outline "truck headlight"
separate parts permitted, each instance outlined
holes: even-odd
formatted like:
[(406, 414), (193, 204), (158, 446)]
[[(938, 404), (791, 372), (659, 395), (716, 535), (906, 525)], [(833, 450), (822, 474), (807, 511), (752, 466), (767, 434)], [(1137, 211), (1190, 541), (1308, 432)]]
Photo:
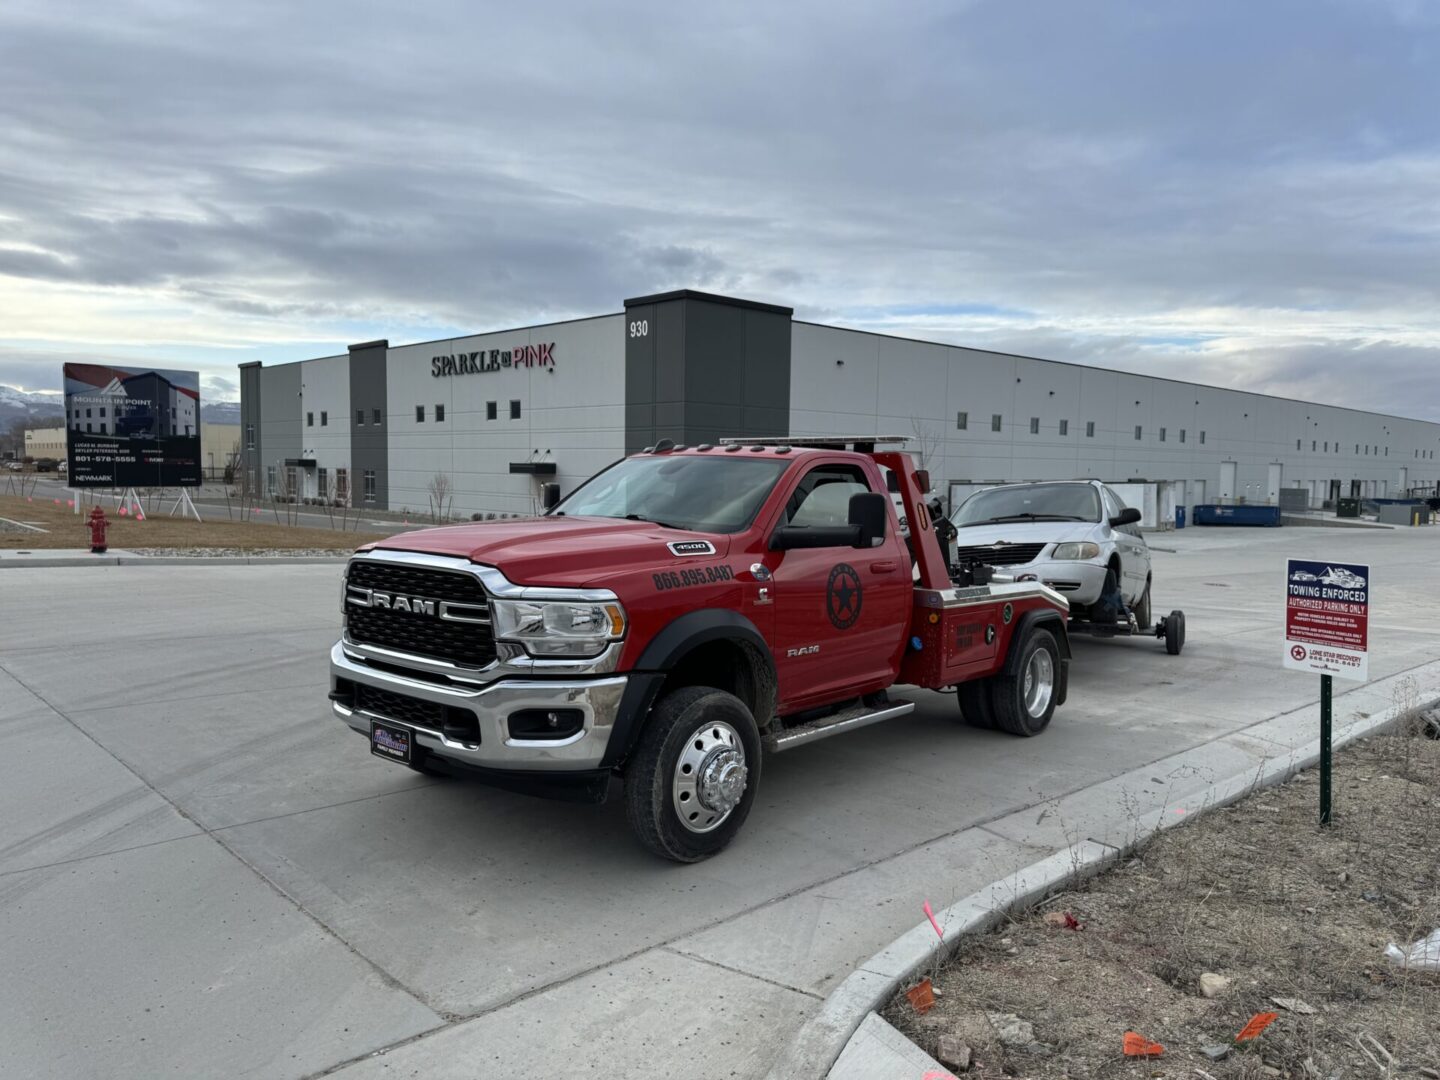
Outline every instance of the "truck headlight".
[(623, 608), (615, 601), (510, 600), (495, 598), (490, 601), (495, 639), (520, 644), (533, 656), (591, 657), (600, 654), (609, 643), (623, 637), (627, 625)]
[(1079, 543), (1064, 543), (1057, 545), (1050, 558), (1059, 561), (1076, 561), (1093, 559), (1098, 557), (1101, 552), (1097, 544), (1086, 542)]

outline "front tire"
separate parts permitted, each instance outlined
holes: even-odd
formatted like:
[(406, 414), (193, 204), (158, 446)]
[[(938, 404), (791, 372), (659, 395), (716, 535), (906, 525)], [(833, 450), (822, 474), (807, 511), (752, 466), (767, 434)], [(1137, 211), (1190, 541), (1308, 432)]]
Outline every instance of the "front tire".
[(1030, 737), (1038, 734), (1048, 726), (1056, 706), (1060, 672), (1060, 654), (1056, 639), (1050, 631), (1038, 628), (1031, 631), (1019, 646), (1021, 652), (1013, 673), (994, 677), (991, 696), (996, 725), (999, 729), (1018, 736)]
[(708, 687), (683, 687), (664, 696), (652, 709), (625, 775), (626, 818), (642, 845), (663, 858), (686, 863), (700, 861), (723, 850), (736, 835), (748, 815), (758, 788), (761, 749), (758, 728), (747, 706), (731, 694)]

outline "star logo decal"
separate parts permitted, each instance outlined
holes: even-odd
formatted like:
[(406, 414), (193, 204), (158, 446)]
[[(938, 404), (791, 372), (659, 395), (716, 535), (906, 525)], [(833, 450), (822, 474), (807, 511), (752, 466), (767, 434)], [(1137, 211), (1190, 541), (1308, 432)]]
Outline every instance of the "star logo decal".
[(833, 567), (830, 573), (827, 588), (827, 613), (832, 625), (841, 630), (847, 630), (855, 624), (860, 615), (863, 596), (863, 589), (858, 573), (850, 565), (842, 563)]

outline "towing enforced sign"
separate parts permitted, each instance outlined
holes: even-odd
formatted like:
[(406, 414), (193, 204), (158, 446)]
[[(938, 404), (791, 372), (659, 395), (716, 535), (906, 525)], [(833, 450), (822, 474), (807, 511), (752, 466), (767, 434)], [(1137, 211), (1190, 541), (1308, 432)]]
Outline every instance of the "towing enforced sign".
[(1368, 679), (1369, 565), (1319, 562), (1289, 559), (1286, 582), (1285, 643), (1284, 666), (1289, 669), (1307, 671), (1359, 681)]

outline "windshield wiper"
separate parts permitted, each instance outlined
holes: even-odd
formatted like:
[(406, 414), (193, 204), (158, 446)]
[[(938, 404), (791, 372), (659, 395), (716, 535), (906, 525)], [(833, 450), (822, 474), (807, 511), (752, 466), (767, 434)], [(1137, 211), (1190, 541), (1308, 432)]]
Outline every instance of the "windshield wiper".
[(663, 528), (680, 530), (679, 526), (674, 525), (654, 519), (633, 513), (624, 515), (624, 519), (652, 524)]
[(1086, 521), (1086, 518), (1069, 515), (1023, 513), (1021, 514), (994, 517), (972, 522), (968, 522), (959, 527), (966, 527), (989, 524), (1034, 521)]

